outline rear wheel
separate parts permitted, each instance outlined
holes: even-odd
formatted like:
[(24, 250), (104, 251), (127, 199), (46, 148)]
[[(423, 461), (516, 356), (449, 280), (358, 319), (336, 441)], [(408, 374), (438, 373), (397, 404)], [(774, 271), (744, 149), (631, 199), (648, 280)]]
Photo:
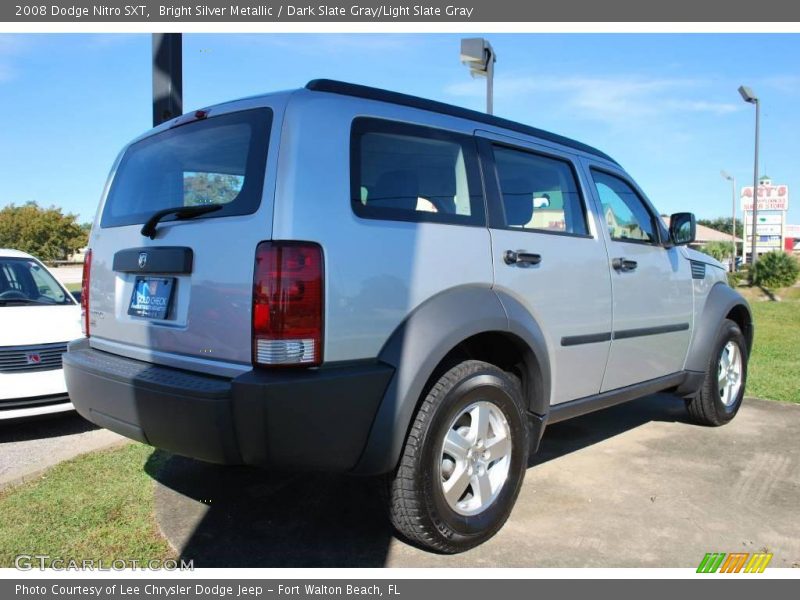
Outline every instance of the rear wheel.
[(701, 424), (715, 426), (723, 425), (733, 419), (740, 407), (744, 395), (747, 373), (748, 354), (745, 339), (737, 324), (730, 320), (725, 320), (719, 334), (707, 367), (705, 379), (699, 392), (686, 403), (692, 419)]
[(508, 518), (520, 489), (527, 464), (528, 435), (520, 384), (517, 378), (486, 362), (467, 360), (448, 370), (434, 385), (419, 408), (412, 425), (397, 472), (390, 486), (390, 517), (397, 530), (412, 542), (446, 553), (461, 552), (486, 541), (496, 533)]

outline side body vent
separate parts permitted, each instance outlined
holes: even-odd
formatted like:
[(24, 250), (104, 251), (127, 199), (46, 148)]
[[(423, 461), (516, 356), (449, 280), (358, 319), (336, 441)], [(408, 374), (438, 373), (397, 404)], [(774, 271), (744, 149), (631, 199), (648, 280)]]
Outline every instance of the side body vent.
[(691, 261), (692, 279), (704, 279), (705, 277), (706, 267), (705, 263), (697, 261)]

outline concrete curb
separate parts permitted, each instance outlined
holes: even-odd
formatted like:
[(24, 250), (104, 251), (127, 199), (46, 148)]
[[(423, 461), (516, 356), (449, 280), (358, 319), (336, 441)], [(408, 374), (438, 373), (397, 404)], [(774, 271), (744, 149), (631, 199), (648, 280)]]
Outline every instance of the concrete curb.
[[(155, 478), (154, 483), (154, 519), (156, 523), (158, 532), (177, 556), (182, 555), (191, 538), (191, 532), (198, 526), (206, 512), (202, 503), (193, 502), (178, 492), (162, 484)], [(169, 507), (179, 507), (180, 515), (173, 514)]]
[(105, 444), (90, 448), (43, 467), (30, 471), (6, 480), (0, 481), (0, 494), (6, 493), (16, 487), (40, 478), (51, 469), (60, 464), (83, 455), (99, 451), (104, 451), (124, 446), (132, 442), (127, 439), (117, 439), (109, 442)]

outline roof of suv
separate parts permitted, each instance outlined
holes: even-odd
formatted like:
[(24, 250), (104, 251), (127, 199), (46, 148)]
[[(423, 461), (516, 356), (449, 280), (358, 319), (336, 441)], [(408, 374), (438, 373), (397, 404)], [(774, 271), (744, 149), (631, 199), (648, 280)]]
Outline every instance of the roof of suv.
[(327, 79), (316, 79), (309, 82), (305, 87), (310, 91), (326, 92), (374, 100), (411, 107), (479, 122), (536, 137), (600, 157), (613, 163), (618, 164), (615, 160), (598, 149), (573, 139), (500, 117), (449, 104), (409, 95), (377, 88)]
[(27, 258), (29, 259), (34, 257), (24, 252), (12, 249), (0, 248), (0, 257), (7, 258)]

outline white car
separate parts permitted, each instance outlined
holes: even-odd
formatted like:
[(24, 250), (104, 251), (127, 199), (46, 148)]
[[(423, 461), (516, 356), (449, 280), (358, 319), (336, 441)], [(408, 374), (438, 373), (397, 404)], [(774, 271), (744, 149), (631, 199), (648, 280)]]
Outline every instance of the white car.
[(80, 307), (76, 300), (55, 278), (40, 261), (27, 253), (0, 248), (0, 420), (5, 420), (74, 410), (68, 396), (62, 368), (62, 357), (68, 342), (81, 336)]

